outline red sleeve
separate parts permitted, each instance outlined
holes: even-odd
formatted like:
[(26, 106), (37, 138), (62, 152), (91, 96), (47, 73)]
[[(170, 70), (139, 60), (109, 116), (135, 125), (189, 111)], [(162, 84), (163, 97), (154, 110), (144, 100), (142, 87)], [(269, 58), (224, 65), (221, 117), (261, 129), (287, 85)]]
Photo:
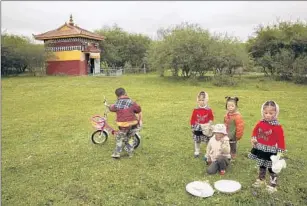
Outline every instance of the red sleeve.
[(110, 104), (109, 110), (112, 112), (116, 112), (117, 111), (114, 104), (112, 104), (111, 106)]
[(252, 134), (252, 138), (255, 137), (257, 137), (258, 131), (259, 126), (261, 122), (258, 122), (254, 128)]
[(283, 129), (281, 125), (279, 125), (279, 126), (275, 128), (275, 130), (277, 137), (277, 146), (278, 150), (282, 150), (281, 151), (285, 150), (285, 142), (284, 133)]
[(237, 140), (240, 140), (242, 138), (244, 131), (244, 123), (243, 119), (241, 115), (237, 115), (235, 119), (236, 127), (236, 134)]
[(133, 107), (134, 114), (135, 113), (140, 113), (141, 112), (141, 108), (138, 104), (134, 102), (132, 107)]
[(210, 122), (210, 119), (213, 123), (214, 119), (214, 116), (212, 110), (210, 109), (208, 113), (208, 118)]
[(194, 108), (190, 121), (190, 125), (195, 125), (196, 123), (197, 117), (196, 119), (197, 115), (197, 112)]

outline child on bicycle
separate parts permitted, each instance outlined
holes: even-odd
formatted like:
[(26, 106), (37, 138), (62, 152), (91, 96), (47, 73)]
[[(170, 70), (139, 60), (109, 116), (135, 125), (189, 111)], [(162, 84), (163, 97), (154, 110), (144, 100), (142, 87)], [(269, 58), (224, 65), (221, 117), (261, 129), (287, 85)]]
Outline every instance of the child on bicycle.
[(198, 107), (194, 109), (191, 116), (190, 123), (192, 130), (193, 134), (194, 146), (194, 157), (198, 159), (200, 152), (200, 147), (202, 142), (206, 144), (207, 144), (210, 138), (213, 134), (212, 133), (212, 125), (214, 118), (212, 110), (207, 106), (209, 98), (207, 93), (203, 91), (201, 91), (197, 96), (197, 101)]
[(128, 97), (126, 92), (124, 88), (118, 88), (114, 91), (117, 97), (117, 101), (113, 104), (108, 107), (111, 112), (116, 112), (116, 122), (119, 128), (119, 130), (116, 135), (116, 146), (112, 155), (113, 158), (120, 158), (120, 154), (122, 151), (123, 142), (126, 144), (128, 151), (129, 158), (133, 156), (133, 145), (129, 144), (130, 137), (133, 137), (137, 131), (138, 126), (142, 127), (142, 116), (141, 107), (137, 103), (133, 101)]

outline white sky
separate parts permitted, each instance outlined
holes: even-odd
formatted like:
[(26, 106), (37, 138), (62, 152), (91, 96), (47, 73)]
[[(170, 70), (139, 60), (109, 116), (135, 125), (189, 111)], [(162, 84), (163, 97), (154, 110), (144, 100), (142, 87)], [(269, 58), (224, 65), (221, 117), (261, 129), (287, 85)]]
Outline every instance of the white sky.
[(272, 1), (271, 2), (259, 1), (248, 2), (244, 1), (231, 2), (213, 1), (196, 1), (192, 2), (184, 1), (115, 1), (90, 1), (86, 2), (78, 1), (44, 1), (29, 1), (25, 2), (19, 1), (1, 1), (1, 31), (5, 31), (16, 34), (30, 36), (52, 30), (57, 28), (69, 20), (69, 15), (72, 14), (75, 23), (82, 28), (92, 31), (100, 28), (105, 25), (111, 26), (115, 23), (126, 31), (136, 33), (142, 33), (147, 35), (152, 38), (155, 38), (157, 30), (161, 27), (165, 28), (169, 26), (179, 24), (183, 22), (196, 23), (213, 32), (226, 32), (231, 35), (239, 37), (242, 40), (246, 40), (248, 36), (253, 34), (255, 28), (260, 24), (268, 24), (274, 22), (279, 18), (282, 20), (307, 20), (307, 2), (301, 1), (296, 2)]

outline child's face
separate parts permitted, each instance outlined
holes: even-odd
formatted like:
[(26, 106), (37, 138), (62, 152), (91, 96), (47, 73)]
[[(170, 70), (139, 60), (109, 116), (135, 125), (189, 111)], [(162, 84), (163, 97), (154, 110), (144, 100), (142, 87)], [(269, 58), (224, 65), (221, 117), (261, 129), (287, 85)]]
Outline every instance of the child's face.
[(232, 101), (228, 101), (227, 104), (227, 110), (231, 113), (235, 111), (236, 110), (236, 106), (234, 102)]
[(268, 121), (274, 120), (276, 115), (276, 108), (271, 106), (266, 106), (268, 107), (265, 107), (263, 111), (264, 117), (265, 120)]
[(200, 107), (204, 107), (205, 105), (205, 100), (206, 99), (202, 98), (198, 100), (198, 104)]
[(220, 141), (225, 135), (226, 134), (220, 133), (215, 133), (215, 139), (218, 141)]

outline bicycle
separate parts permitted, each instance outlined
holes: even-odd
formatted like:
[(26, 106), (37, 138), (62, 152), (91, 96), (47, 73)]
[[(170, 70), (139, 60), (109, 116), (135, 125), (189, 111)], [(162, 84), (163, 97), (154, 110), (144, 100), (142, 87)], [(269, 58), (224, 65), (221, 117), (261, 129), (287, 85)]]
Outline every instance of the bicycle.
[[(92, 116), (91, 120), (93, 127), (97, 130), (92, 133), (91, 138), (92, 143), (102, 145), (108, 140), (109, 134), (110, 133), (114, 136), (120, 131), (116, 130), (108, 124), (107, 119), (107, 115), (109, 111), (108, 107), (107, 106), (107, 101), (105, 97), (104, 98), (104, 102), (105, 108), (104, 115), (102, 118), (100, 115), (96, 115)], [(127, 152), (127, 143), (132, 144), (129, 142), (133, 141), (133, 145), (134, 149), (138, 148), (139, 144), (140, 146), (141, 137), (139, 133), (141, 129), (141, 127), (137, 127), (136, 130), (137, 130), (135, 134), (133, 140), (130, 136), (125, 142), (125, 144), (124, 148)]]

